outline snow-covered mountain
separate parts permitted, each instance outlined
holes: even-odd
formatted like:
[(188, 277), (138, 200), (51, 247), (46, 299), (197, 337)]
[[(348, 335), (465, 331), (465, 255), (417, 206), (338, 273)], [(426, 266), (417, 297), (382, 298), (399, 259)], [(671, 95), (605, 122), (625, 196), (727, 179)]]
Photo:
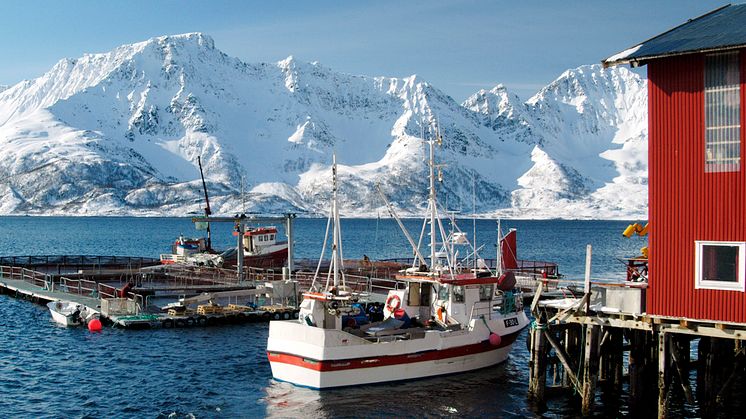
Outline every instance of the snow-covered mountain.
[[(196, 158), (201, 155), (215, 213), (232, 214), (244, 211), (326, 214), (332, 151), (338, 155), (343, 215), (362, 216), (386, 212), (373, 187), (378, 184), (404, 215), (421, 213), (426, 196), (425, 151), (422, 139), (439, 126), (445, 140), (436, 157), (444, 165), (439, 194), (449, 208), (471, 213), (474, 191), (479, 213), (528, 218), (545, 217), (644, 218), (647, 206), (647, 101), (644, 80), (624, 68), (603, 69), (597, 65), (569, 70), (525, 103), (503, 86), (477, 92), (461, 105), (419, 77), (396, 78), (357, 76), (338, 73), (317, 63), (299, 62), (291, 57), (274, 64), (249, 64), (221, 53), (206, 34), (195, 33), (155, 38), (108, 52), (61, 60), (43, 76), (0, 90), (0, 197), (0, 213), (180, 215), (200, 211), (202, 197)], [(242, 185), (247, 208), (240, 206)]]

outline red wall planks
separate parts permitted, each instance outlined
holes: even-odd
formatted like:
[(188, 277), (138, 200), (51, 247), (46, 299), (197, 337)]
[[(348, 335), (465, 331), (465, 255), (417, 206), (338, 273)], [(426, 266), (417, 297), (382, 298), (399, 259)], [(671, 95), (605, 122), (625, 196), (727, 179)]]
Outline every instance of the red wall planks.
[(649, 314), (746, 323), (746, 292), (695, 289), (695, 240), (732, 241), (746, 241), (746, 188), (744, 150), (744, 140), (746, 132), (746, 55), (742, 50), (741, 57), (741, 167), (739, 172), (719, 173), (705, 173), (704, 156), (704, 55), (697, 54), (654, 60), (648, 64), (649, 92), (649, 219), (651, 227), (649, 242), (651, 249), (647, 306)]

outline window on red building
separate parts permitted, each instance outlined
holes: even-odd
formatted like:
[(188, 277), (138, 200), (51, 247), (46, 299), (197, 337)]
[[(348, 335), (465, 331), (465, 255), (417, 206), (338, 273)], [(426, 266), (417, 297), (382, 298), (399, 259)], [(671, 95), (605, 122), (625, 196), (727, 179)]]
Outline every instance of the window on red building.
[(696, 281), (695, 288), (702, 289), (713, 289), (745, 291), (744, 284), (744, 278), (746, 271), (745, 257), (746, 243), (740, 242), (719, 242), (697, 241), (695, 253), (696, 263)]
[(738, 52), (707, 55), (705, 62), (705, 171), (710, 172), (728, 172), (740, 170), (740, 78), (739, 56)]

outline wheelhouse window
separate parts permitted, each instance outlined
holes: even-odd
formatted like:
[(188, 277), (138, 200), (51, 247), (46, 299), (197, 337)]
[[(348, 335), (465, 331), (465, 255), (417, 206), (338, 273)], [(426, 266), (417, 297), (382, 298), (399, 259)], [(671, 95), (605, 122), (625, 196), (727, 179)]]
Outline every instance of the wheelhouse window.
[(451, 302), (454, 303), (463, 303), (464, 301), (464, 290), (463, 286), (453, 286), (452, 291), (452, 298)]
[(740, 75), (739, 56), (738, 52), (707, 55), (705, 61), (705, 172), (731, 172), (740, 170)]
[(441, 300), (448, 300), (449, 296), (449, 286), (445, 285), (441, 285), (438, 289), (438, 299)]
[(490, 301), (492, 297), (492, 292), (493, 288), (491, 284), (488, 284), (484, 285), (480, 285), (479, 292), (479, 297), (480, 301)]
[(733, 290), (744, 292), (746, 265), (745, 261), (746, 243), (740, 242), (723, 242), (697, 241), (695, 246), (696, 278), (695, 288), (700, 289)]

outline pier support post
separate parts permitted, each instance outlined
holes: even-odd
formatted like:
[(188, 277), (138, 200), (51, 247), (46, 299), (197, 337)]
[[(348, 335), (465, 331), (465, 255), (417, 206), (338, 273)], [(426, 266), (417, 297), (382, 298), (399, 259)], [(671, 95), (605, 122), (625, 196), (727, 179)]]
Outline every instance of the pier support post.
[(658, 391), (658, 418), (661, 419), (666, 417), (667, 411), (668, 390), (667, 381), (667, 373), (666, 368), (668, 364), (668, 358), (669, 352), (668, 343), (669, 337), (662, 329), (658, 334)]
[(530, 335), (531, 339), (531, 356), (529, 364), (530, 370), (529, 397), (536, 402), (543, 402), (546, 384), (546, 369), (547, 365), (546, 354), (546, 341), (544, 331), (547, 327), (546, 323), (546, 315), (542, 313), (532, 326)]
[(584, 416), (590, 415), (593, 407), (598, 371), (598, 356), (599, 326), (590, 326), (586, 326), (584, 353), (583, 380), (582, 405), (581, 411)]
[(688, 336), (676, 335), (672, 335), (670, 345), (672, 359), (676, 369), (678, 379), (680, 382), (688, 403), (694, 403), (694, 398), (689, 381), (690, 344), (690, 340)]
[(623, 368), (624, 358), (623, 354), (624, 350), (624, 329), (614, 329), (613, 340), (613, 346), (612, 344), (613, 352), (612, 358), (613, 366), (613, 378), (614, 382), (613, 387), (616, 392), (620, 391), (622, 387), (623, 375)]
[(631, 330), (629, 361), (629, 384), (630, 402), (633, 407), (639, 406), (644, 392), (644, 373), (646, 358), (646, 347), (647, 339), (646, 332), (639, 330)]

